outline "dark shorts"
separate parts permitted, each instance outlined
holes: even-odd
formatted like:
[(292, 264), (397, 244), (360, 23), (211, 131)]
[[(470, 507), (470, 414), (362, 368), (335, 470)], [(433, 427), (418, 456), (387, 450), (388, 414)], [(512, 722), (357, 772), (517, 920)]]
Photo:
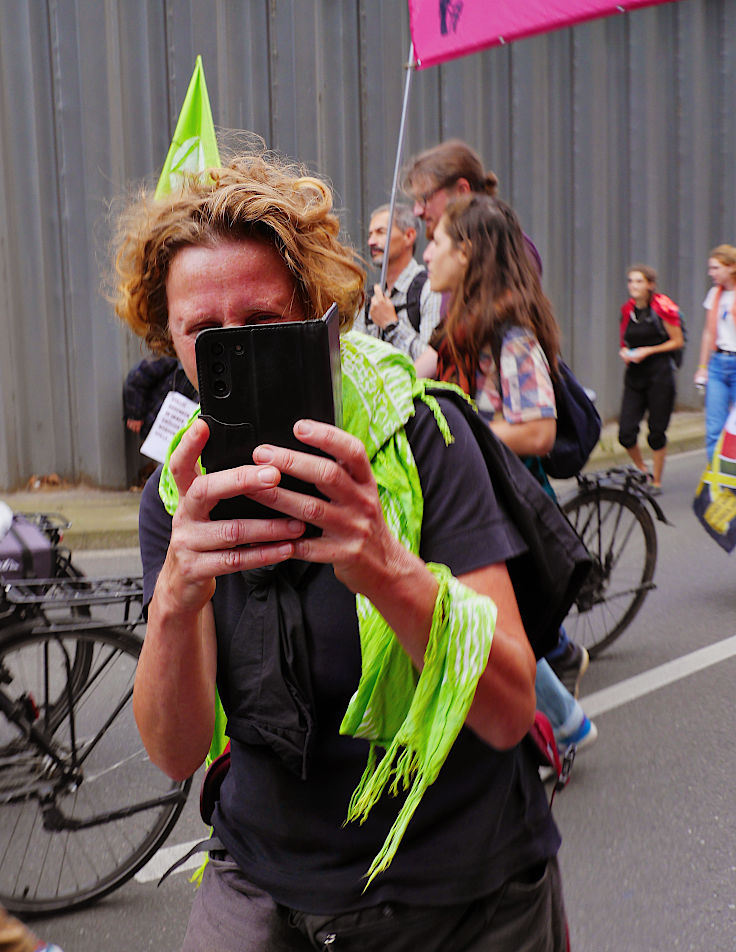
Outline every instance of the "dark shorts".
[(311, 915), (278, 905), (269, 895), (246, 881), (229, 855), (216, 854), (207, 865), (201, 887), (197, 891), (182, 952), (308, 952), (317, 948), (338, 952), (456, 952), (567, 952), (568, 941), (560, 875), (556, 857), (539, 865), (487, 897), (451, 907), (409, 906), (399, 903), (386, 903), (338, 916)]

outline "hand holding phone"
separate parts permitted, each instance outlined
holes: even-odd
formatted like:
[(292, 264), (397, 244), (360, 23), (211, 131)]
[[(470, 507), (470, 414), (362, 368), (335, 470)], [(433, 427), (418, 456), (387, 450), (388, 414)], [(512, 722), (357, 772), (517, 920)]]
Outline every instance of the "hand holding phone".
[[(321, 453), (297, 440), (293, 433), (294, 424), (299, 419), (308, 418), (340, 426), (342, 419), (341, 381), (337, 305), (333, 304), (321, 320), (263, 324), (207, 329), (199, 334), (195, 345), (202, 416), (211, 432), (202, 454), (202, 463), (207, 473), (252, 464), (255, 446), (266, 443), (302, 452)], [(243, 495), (219, 501), (210, 514), (213, 519), (284, 518), (281, 514)], [(314, 487), (284, 474), (281, 485), (298, 492), (320, 495)], [(306, 534), (314, 535), (319, 531), (308, 526)]]

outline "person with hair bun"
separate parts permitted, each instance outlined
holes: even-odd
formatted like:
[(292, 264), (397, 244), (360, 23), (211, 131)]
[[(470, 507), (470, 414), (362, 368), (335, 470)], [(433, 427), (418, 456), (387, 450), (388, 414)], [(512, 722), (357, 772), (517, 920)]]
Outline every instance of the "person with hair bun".
[[(661, 493), (667, 441), (666, 432), (674, 406), (676, 391), (673, 353), (684, 346), (679, 307), (669, 298), (657, 290), (657, 275), (655, 269), (643, 264), (633, 264), (627, 271), (627, 283), (630, 296), (621, 309), (619, 356), (626, 366), (619, 424), (619, 442), (626, 450), (635, 466), (649, 477), (653, 494)], [(648, 413), (648, 443), (652, 451), (652, 472), (646, 465), (637, 442), (640, 423)]]
[[(424, 221), (426, 236), (429, 241), (433, 239), (435, 228), (450, 198), (472, 193), (494, 197), (498, 194), (499, 181), (495, 172), (485, 169), (478, 153), (461, 139), (451, 139), (442, 142), (422, 152), (412, 159), (404, 174), (403, 189), (414, 200), (413, 211), (416, 216)], [(542, 274), (542, 260), (534, 244), (528, 236), (523, 235), (527, 249), (540, 275)]]
[(708, 273), (713, 283), (704, 302), (706, 317), (701, 343), (699, 364), (694, 377), (696, 386), (705, 386), (706, 451), (710, 462), (730, 411), (736, 401), (736, 248), (726, 243), (713, 249), (710, 253), (708, 261)]

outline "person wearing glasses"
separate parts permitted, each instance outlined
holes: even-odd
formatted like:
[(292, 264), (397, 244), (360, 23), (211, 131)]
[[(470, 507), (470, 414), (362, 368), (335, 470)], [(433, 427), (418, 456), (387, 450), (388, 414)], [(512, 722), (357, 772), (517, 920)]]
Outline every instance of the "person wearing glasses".
[[(404, 171), (403, 189), (413, 200), (413, 213), (424, 222), (426, 235), (431, 245), (425, 250), (425, 262), (431, 256), (435, 230), (449, 202), (453, 199), (472, 194), (485, 195), (493, 199), (497, 196), (499, 181), (495, 173), (486, 170), (478, 153), (462, 140), (451, 138), (422, 152), (412, 159)], [(580, 679), (589, 665), (589, 657), (585, 649), (569, 640), (563, 629), (559, 644), (547, 658), (555, 673), (569, 693), (577, 699)], [(444, 325), (443, 319), (430, 341), (430, 347), (414, 362), (418, 376), (434, 377), (437, 373), (438, 361), (437, 348), (442, 337)], [(530, 237), (522, 232), (525, 249), (540, 279), (543, 271), (541, 256)], [(447, 313), (451, 293), (446, 291), (443, 295), (443, 318)]]

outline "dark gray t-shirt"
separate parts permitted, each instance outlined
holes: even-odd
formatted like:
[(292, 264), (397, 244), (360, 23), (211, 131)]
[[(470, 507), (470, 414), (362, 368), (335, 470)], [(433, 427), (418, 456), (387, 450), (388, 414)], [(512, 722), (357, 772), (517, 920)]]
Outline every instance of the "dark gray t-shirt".
[[(215, 830), (248, 879), (287, 906), (314, 913), (338, 913), (387, 901), (421, 904), (453, 904), (491, 893), (516, 873), (556, 853), (560, 843), (534, 763), (521, 746), (505, 753), (494, 750), (464, 727), (435, 783), (429, 788), (410, 823), (392, 864), (363, 893), (364, 875), (398, 813), (400, 800), (385, 796), (374, 806), (365, 823), (343, 826), (349, 800), (366, 764), (368, 742), (340, 735), (339, 725), (360, 677), (360, 647), (353, 595), (336, 579), (330, 566), (315, 566), (308, 576), (302, 599), (307, 634), (317, 727), (306, 781), (287, 770), (268, 747), (233, 742), (231, 765), (214, 818)], [(446, 563), (456, 576), (512, 557), (524, 550), (523, 542), (495, 500), (483, 459), (462, 415), (450, 402), (439, 400), (456, 441), (446, 447), (431, 414), (422, 403), (406, 427), (425, 497), (420, 554), (425, 561)], [(168, 544), (171, 523), (157, 496), (155, 476), (145, 487), (141, 505), (141, 536), (146, 598), (150, 599)], [(236, 625), (247, 589), (240, 574), (218, 579), (214, 605), (218, 628)], [(221, 670), (217, 680), (225, 699), (230, 688)]]

